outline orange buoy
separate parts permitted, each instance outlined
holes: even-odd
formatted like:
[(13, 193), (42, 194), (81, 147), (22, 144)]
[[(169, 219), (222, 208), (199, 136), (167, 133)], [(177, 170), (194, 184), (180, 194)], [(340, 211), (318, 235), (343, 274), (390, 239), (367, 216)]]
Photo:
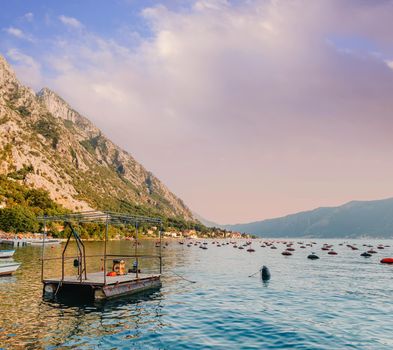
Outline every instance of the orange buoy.
[(384, 258), (379, 262), (386, 264), (393, 264), (393, 258)]

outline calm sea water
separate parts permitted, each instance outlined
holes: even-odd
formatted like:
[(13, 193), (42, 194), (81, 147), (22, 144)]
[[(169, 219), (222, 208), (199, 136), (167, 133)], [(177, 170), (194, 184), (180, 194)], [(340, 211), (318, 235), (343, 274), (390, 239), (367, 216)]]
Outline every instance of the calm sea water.
[[(393, 241), (350, 241), (359, 247), (359, 251), (352, 251), (344, 245), (338, 246), (342, 241), (317, 241), (315, 248), (297, 249), (291, 257), (281, 256), (282, 246), (276, 250), (261, 248), (258, 240), (253, 243), (256, 253), (235, 249), (230, 245), (218, 247), (209, 243), (208, 251), (172, 242), (163, 250), (165, 266), (161, 289), (150, 294), (119, 299), (99, 304), (73, 305), (43, 300), (40, 278), (40, 247), (19, 247), (13, 259), (23, 264), (13, 277), (0, 277), (0, 348), (9, 349), (17, 348), (140, 349), (343, 349), (393, 349), (393, 266), (379, 264), (380, 258), (393, 256)], [(382, 243), (392, 246), (380, 251), (370, 258), (360, 257), (364, 243), (376, 245)], [(258, 276), (247, 277), (259, 269), (262, 264), (269, 266), (272, 276), (270, 283), (263, 283)], [(110, 242), (110, 251), (114, 253), (131, 253), (133, 249), (130, 242)], [(338, 256), (331, 256), (320, 250), (322, 242), (333, 243)], [(102, 242), (86, 243), (88, 254), (102, 253)], [(154, 253), (156, 249), (153, 241), (143, 241), (139, 252)], [(59, 274), (60, 262), (51, 262), (46, 271), (47, 276)], [(156, 261), (142, 261), (141, 266), (144, 271), (156, 271)], [(45, 248), (45, 256), (59, 256), (62, 246)], [(102, 267), (98, 258), (89, 262), (89, 270), (98, 270)], [(312, 251), (316, 251), (321, 259), (313, 262), (305, 257)], [(197, 282), (192, 284), (177, 277), (171, 271)], [(68, 273), (75, 273), (71, 260), (67, 269)]]

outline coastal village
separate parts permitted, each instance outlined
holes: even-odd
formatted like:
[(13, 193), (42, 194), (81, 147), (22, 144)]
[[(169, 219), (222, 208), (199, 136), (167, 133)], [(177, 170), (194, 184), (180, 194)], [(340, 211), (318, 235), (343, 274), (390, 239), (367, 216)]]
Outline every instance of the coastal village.
[[(250, 235), (238, 232), (234, 232), (218, 229), (213, 229), (205, 234), (192, 229), (180, 231), (173, 230), (163, 231), (162, 234), (162, 238), (167, 239), (192, 239), (225, 238), (233, 239), (250, 238)], [(20, 233), (5, 232), (0, 229), (0, 243), (7, 243), (11, 241), (30, 242), (42, 242), (42, 233), (33, 233), (29, 232), (25, 233), (18, 232)], [(159, 231), (158, 227), (154, 226), (145, 231), (138, 233), (138, 238), (143, 239), (157, 239), (159, 236)], [(109, 239), (114, 240), (129, 240), (135, 237), (132, 235), (115, 234)], [(58, 235), (53, 236), (49, 231), (46, 238), (53, 239), (59, 237), (59, 241), (65, 240), (62, 235), (58, 236)], [(86, 238), (83, 240), (90, 241), (99, 240), (101, 239), (90, 238)]]

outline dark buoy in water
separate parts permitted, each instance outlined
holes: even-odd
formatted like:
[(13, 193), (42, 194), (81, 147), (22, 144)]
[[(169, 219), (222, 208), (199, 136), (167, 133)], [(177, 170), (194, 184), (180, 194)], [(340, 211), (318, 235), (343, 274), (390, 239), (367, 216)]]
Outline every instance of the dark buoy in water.
[(360, 254), (361, 256), (366, 257), (370, 257), (373, 255), (367, 252), (362, 252), (364, 253)]
[(316, 260), (320, 258), (313, 252), (312, 254), (308, 255), (308, 257), (307, 258), (312, 260)]
[(269, 267), (263, 266), (261, 270), (261, 277), (263, 281), (267, 281), (270, 280), (271, 276), (271, 274), (268, 268)]

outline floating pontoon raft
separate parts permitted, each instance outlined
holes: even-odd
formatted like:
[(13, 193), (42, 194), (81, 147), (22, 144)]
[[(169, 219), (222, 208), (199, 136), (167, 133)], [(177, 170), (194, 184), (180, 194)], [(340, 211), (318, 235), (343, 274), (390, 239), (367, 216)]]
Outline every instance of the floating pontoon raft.
[[(138, 225), (145, 223), (150, 223), (161, 227), (161, 220), (158, 218), (135, 216), (111, 212), (104, 212), (91, 211), (78, 213), (47, 217), (49, 216), (38, 217), (44, 224), (44, 232), (42, 244), (42, 258), (41, 279), (44, 286), (44, 295), (50, 297), (54, 297), (58, 295), (70, 295), (75, 298), (89, 297), (97, 300), (132, 294), (152, 289), (160, 288), (161, 284), (160, 278), (162, 271), (162, 260), (161, 247), (162, 236), (160, 228), (160, 244), (159, 255), (138, 255), (137, 249), (138, 245)], [(110, 254), (107, 252), (108, 230), (108, 225), (120, 225), (124, 226), (131, 225), (136, 228), (135, 239), (134, 255), (122, 255)], [(81, 223), (97, 223), (105, 225), (105, 231), (104, 250), (102, 255), (86, 255), (85, 247), (73, 225)], [(50, 222), (62, 222), (70, 227), (70, 233), (60, 258), (45, 258), (44, 254), (45, 250), (46, 224)], [(140, 273), (138, 267), (132, 272), (125, 272), (112, 276), (107, 276), (107, 261), (114, 259), (118, 260), (134, 258), (138, 266), (138, 258), (151, 258), (159, 260), (159, 274), (148, 274)], [(56, 278), (45, 278), (45, 261), (62, 259), (62, 273), (60, 277)], [(103, 261), (103, 271), (97, 272), (87, 272), (86, 267), (86, 258), (101, 258)], [(76, 276), (65, 276), (65, 262), (70, 259), (74, 260), (74, 266), (78, 268), (78, 272)], [(74, 238), (78, 251), (77, 256), (71, 257), (65, 254), (69, 245), (71, 238)]]

